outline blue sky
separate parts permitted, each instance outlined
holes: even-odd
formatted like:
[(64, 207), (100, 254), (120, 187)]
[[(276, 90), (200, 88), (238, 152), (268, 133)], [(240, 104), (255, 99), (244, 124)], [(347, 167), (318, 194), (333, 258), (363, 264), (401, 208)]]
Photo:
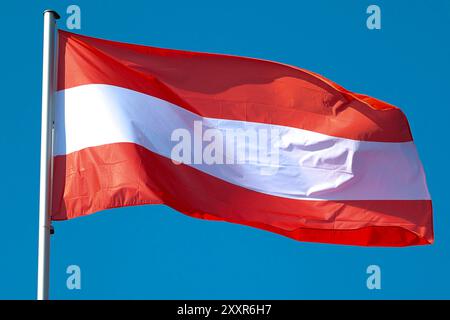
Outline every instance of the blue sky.
[[(161, 47), (242, 55), (278, 61), (308, 69), (321, 74), (353, 91), (368, 94), (401, 107), (408, 117), (426, 174), (433, 201), (436, 243), (431, 246), (400, 248), (367, 248), (298, 242), (272, 233), (238, 225), (192, 219), (163, 206), (146, 206), (110, 210), (74, 220), (55, 223), (56, 234), (52, 238), (51, 267), (51, 297), (55, 299), (173, 299), (227, 299), (333, 299), (450, 298), (450, 247), (448, 187), (450, 176), (447, 164), (449, 158), (450, 80), (450, 2), (446, 0), (423, 1), (415, 0), (377, 1), (351, 0), (283, 1), (124, 1), (10, 1), (2, 4), (0, 24), (2, 32), (2, 78), (1, 155), (2, 181), (0, 185), (3, 202), (0, 210), (2, 225), (0, 236), (0, 299), (34, 299), (36, 291), (39, 171), (42, 16), (43, 9), (53, 8), (61, 14), (60, 27), (66, 29), (66, 6), (76, 4), (82, 9), (81, 34), (108, 39)], [(368, 290), (366, 286), (366, 267), (372, 264), (380, 265), (382, 274), (382, 290)], [(366, 25), (366, 7), (371, 4), (380, 5), (382, 17), (382, 30), (367, 30)], [(66, 286), (66, 267), (73, 264), (81, 267), (81, 290), (68, 290)]]

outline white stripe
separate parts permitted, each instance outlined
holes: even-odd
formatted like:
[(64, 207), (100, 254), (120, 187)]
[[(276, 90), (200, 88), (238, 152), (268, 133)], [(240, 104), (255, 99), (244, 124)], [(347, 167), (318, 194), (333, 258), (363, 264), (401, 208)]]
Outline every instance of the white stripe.
[[(208, 174), (236, 185), (267, 194), (294, 199), (329, 200), (421, 200), (430, 198), (426, 185), (424, 173), (413, 142), (391, 143), (358, 141), (330, 136), (310, 131), (289, 127), (241, 121), (207, 118), (203, 118), (182, 108), (163, 100), (131, 90), (108, 85), (92, 84), (77, 87), (57, 92), (56, 121), (55, 155), (65, 155), (89, 147), (121, 142), (130, 142), (138, 144), (160, 155), (170, 158), (175, 143), (170, 138), (173, 131), (180, 128), (185, 128), (194, 136), (194, 121), (203, 121), (203, 132), (208, 128), (215, 128), (224, 132), (228, 129), (275, 130), (280, 131), (280, 136), (270, 140), (269, 150), (279, 151), (279, 164), (271, 175), (262, 174), (264, 168), (271, 167), (257, 159), (249, 163), (229, 165), (190, 164), (195, 168)], [(258, 146), (237, 144), (239, 150), (247, 152)]]

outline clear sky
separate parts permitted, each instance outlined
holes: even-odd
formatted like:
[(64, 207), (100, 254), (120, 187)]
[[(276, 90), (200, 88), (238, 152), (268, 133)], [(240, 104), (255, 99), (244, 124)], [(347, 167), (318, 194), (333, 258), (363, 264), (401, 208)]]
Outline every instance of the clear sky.
[[(400, 248), (368, 248), (298, 242), (272, 233), (239, 225), (193, 219), (164, 206), (149, 206), (115, 209), (72, 220), (55, 223), (56, 234), (52, 238), (51, 265), (51, 297), (55, 299), (122, 299), (173, 298), (186, 299), (223, 298), (248, 299), (332, 299), (450, 298), (450, 221), (448, 195), (450, 144), (448, 136), (450, 113), (450, 0), (421, 1), (417, 0), (375, 1), (354, 0), (278, 1), (98, 1), (59, 1), (5, 1), (0, 14), (2, 90), (1, 143), (2, 193), (0, 245), (0, 298), (34, 299), (36, 292), (42, 39), (42, 10), (52, 7), (61, 14), (60, 27), (66, 29), (66, 7), (73, 3), (81, 7), (81, 30), (75, 31), (86, 35), (153, 46), (240, 55), (273, 60), (305, 68), (323, 75), (352, 91), (368, 94), (399, 106), (407, 115), (426, 174), (433, 202), (436, 243), (431, 246)], [(382, 290), (368, 290), (366, 286), (366, 267), (373, 264), (381, 266)], [(77, 264), (81, 269), (81, 290), (68, 290), (66, 286), (66, 267)], [(381, 30), (368, 30), (366, 9), (372, 3), (381, 7)]]

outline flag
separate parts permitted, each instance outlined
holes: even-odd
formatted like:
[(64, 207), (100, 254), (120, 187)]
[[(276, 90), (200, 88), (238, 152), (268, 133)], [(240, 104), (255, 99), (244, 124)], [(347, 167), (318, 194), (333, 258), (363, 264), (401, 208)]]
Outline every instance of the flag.
[(263, 229), (302, 241), (369, 246), (401, 246), (429, 244), (433, 242), (432, 205), (424, 174), (406, 117), (399, 108), (371, 97), (351, 92), (319, 75), (293, 66), (253, 58), (165, 49), (110, 41), (59, 31), (58, 75), (56, 96), (52, 206), (52, 220), (64, 220), (86, 215), (105, 209), (148, 204), (164, 204), (192, 217), (236, 223)]

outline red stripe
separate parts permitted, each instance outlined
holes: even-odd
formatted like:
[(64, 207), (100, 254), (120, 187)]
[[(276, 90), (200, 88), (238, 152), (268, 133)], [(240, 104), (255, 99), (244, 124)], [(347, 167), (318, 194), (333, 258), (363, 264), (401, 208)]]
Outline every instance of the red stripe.
[(314, 201), (287, 199), (255, 192), (229, 183), (184, 165), (174, 165), (170, 159), (158, 155), (140, 146), (130, 143), (118, 143), (90, 148), (55, 158), (53, 204), (53, 220), (61, 220), (89, 214), (103, 209), (144, 204), (165, 204), (183, 213), (197, 218), (222, 220), (252, 226), (278, 233), (297, 240), (332, 243), (377, 246), (400, 246), (432, 243), (433, 239), (431, 201), (424, 200)]
[(104, 40), (74, 34), (59, 30), (59, 60), (58, 91), (81, 85), (97, 83), (119, 86), (161, 98), (205, 117), (257, 122), (281, 125), (309, 130), (333, 136), (366, 141), (403, 142), (412, 140), (407, 120), (401, 110), (380, 100), (350, 92), (327, 79), (311, 72), (287, 65), (261, 60), (241, 57), (163, 49), (122, 43)]

